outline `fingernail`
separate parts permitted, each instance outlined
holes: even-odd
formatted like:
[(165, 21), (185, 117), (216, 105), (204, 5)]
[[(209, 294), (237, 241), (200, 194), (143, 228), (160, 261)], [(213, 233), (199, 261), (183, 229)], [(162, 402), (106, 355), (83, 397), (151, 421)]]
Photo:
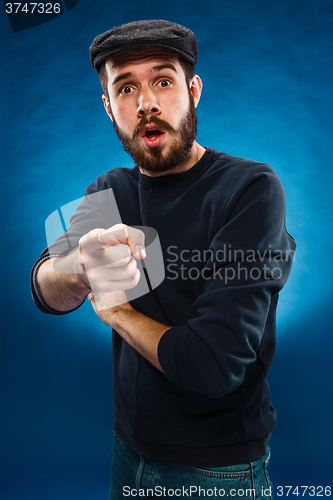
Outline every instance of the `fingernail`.
[(146, 257), (146, 253), (145, 248), (141, 245), (137, 245), (135, 248), (136, 252), (141, 258), (145, 258)]

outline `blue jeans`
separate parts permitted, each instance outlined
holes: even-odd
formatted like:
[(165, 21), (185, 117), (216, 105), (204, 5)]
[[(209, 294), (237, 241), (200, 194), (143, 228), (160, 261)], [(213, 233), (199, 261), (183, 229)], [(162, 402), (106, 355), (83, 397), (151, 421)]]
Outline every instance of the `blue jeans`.
[(139, 454), (115, 435), (113, 440), (111, 478), (109, 500), (115, 500), (139, 498), (152, 499), (177, 498), (188, 499), (195, 498), (216, 499), (227, 498), (232, 500), (257, 499), (272, 500), (272, 487), (267, 470), (270, 455), (269, 448), (265, 455), (256, 461), (232, 466), (215, 468), (201, 468), (181, 466), (149, 458)]

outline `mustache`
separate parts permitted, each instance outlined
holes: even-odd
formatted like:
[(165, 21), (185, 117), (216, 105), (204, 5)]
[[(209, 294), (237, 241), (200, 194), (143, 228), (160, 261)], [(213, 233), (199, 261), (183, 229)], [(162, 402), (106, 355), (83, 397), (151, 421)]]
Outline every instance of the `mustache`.
[(134, 130), (132, 136), (134, 140), (138, 135), (140, 135), (142, 128), (146, 125), (153, 123), (162, 128), (163, 130), (173, 132), (175, 133), (176, 131), (169, 123), (155, 116), (148, 117), (144, 116), (136, 126)]

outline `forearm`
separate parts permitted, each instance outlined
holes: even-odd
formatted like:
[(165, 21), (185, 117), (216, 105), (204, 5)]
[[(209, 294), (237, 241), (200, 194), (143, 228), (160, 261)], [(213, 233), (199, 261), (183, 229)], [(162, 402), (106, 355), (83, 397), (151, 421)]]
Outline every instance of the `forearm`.
[(157, 354), (159, 342), (162, 336), (170, 327), (162, 324), (148, 317), (137, 311), (127, 302), (123, 303), (122, 305), (99, 311), (91, 293), (89, 298), (94, 308), (96, 313), (104, 323), (116, 330), (126, 342), (150, 362), (154, 366), (161, 371), (163, 371), (160, 365)]
[(164, 333), (169, 327), (159, 323), (152, 319), (132, 309), (131, 311), (127, 312), (123, 310), (119, 310), (115, 317), (115, 329), (123, 338), (129, 344), (159, 370), (162, 371), (157, 354), (159, 341)]
[(58, 311), (70, 311), (80, 306), (85, 299), (87, 295), (91, 290), (83, 280), (83, 274), (79, 267), (76, 250), (65, 257), (61, 257), (51, 258), (44, 262), (38, 270), (36, 283), (40, 294), (43, 300), (49, 307)]

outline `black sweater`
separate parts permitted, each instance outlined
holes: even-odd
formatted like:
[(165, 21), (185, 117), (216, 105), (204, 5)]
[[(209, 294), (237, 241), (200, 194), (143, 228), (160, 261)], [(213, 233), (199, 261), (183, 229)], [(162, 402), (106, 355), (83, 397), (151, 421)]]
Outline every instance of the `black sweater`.
[[(43, 253), (32, 270), (33, 296), (38, 307), (45, 312), (56, 313), (41, 302), (34, 280), (40, 262), (51, 255), (65, 254), (76, 245), (80, 236), (95, 227), (109, 227), (120, 221), (131, 226), (147, 226), (157, 231), (164, 258), (165, 278), (157, 287), (151, 286), (149, 292), (131, 301), (134, 308), (159, 322), (172, 326), (161, 338), (157, 351), (163, 374), (130, 347), (117, 333), (113, 330), (113, 355), (115, 432), (133, 448), (149, 457), (189, 466), (215, 467), (253, 461), (265, 453), (276, 418), (266, 378), (275, 350), (275, 323), (278, 294), (286, 281), (292, 265), (295, 243), (285, 228), (285, 198), (282, 185), (274, 171), (268, 165), (234, 157), (206, 147), (206, 152), (197, 164), (184, 173), (155, 178), (142, 175), (137, 167), (132, 169), (116, 168), (101, 176), (87, 189), (85, 197), (72, 218), (69, 230)], [(149, 245), (154, 238), (147, 229), (147, 263), (149, 259)], [(154, 281), (154, 268), (146, 266), (151, 285)]]

